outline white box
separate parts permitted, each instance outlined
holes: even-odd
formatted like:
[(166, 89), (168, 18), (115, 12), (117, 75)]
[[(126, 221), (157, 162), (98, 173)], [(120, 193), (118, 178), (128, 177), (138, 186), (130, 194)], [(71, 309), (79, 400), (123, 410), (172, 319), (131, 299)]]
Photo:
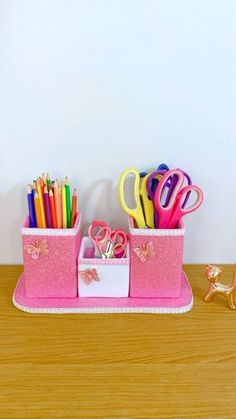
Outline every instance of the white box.
[(105, 259), (99, 258), (95, 258), (94, 255), (95, 250), (92, 241), (87, 237), (83, 237), (81, 244), (78, 260), (78, 289), (79, 297), (128, 297), (129, 293), (129, 271), (130, 265), (129, 248), (129, 244), (127, 245), (126, 258), (111, 258)]

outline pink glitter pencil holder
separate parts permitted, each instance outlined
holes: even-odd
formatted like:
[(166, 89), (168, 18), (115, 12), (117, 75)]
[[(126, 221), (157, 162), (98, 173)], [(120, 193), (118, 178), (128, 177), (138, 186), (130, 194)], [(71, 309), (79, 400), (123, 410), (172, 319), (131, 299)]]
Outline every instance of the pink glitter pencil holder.
[(130, 296), (144, 298), (175, 298), (179, 297), (181, 289), (181, 284), (183, 257), (184, 236), (185, 232), (184, 226), (182, 222), (179, 224), (179, 228), (175, 229), (139, 229), (134, 227), (133, 219), (129, 218), (130, 244)]
[(79, 252), (78, 265), (78, 291), (79, 297), (128, 297), (129, 291), (129, 268), (130, 264), (129, 251), (129, 244), (127, 245), (126, 256), (122, 258), (111, 258), (103, 259), (95, 256), (95, 248), (89, 237), (82, 237), (81, 247)]
[(80, 229), (80, 216), (77, 214), (74, 227), (66, 229), (51, 229), (29, 228), (29, 217), (26, 217), (21, 230), (23, 250), (24, 271), (26, 296), (34, 298), (72, 298), (77, 296), (77, 258), (79, 250), (81, 238)]

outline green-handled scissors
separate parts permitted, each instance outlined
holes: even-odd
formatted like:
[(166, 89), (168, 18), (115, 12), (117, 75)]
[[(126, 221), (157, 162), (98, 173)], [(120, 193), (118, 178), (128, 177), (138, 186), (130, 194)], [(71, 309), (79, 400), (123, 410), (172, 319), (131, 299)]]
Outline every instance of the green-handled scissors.
[[(123, 171), (120, 177), (119, 184), (119, 196), (122, 209), (135, 220), (136, 224), (138, 228), (154, 227), (154, 222), (153, 207), (152, 203), (149, 199), (146, 190), (146, 182), (149, 175), (145, 176), (141, 182), (140, 175), (137, 169), (131, 168)], [(124, 194), (124, 184), (126, 179), (128, 175), (134, 175), (134, 197), (136, 206), (137, 207), (133, 209), (128, 207), (125, 201)]]

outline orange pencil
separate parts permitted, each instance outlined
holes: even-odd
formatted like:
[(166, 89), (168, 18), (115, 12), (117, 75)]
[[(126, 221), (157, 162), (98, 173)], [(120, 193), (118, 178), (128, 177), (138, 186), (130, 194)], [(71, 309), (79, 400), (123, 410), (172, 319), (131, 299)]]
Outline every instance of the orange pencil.
[(41, 181), (38, 178), (37, 183), (37, 189), (40, 206), (40, 208), (42, 223), (42, 228), (46, 228), (46, 221), (45, 214), (44, 203), (42, 187)]
[(41, 214), (40, 204), (39, 197), (37, 192), (35, 192), (34, 199), (35, 209), (36, 217), (37, 227), (39, 228), (43, 228), (43, 226)]
[(51, 189), (50, 188), (49, 195), (49, 202), (51, 218), (53, 228), (57, 228), (57, 223), (55, 207), (53, 193)]
[(71, 228), (75, 227), (74, 226), (76, 216), (77, 206), (77, 198), (76, 189), (74, 189), (72, 197), (72, 207), (71, 224)]
[(47, 186), (47, 179), (45, 173), (43, 173), (42, 176), (43, 186)]

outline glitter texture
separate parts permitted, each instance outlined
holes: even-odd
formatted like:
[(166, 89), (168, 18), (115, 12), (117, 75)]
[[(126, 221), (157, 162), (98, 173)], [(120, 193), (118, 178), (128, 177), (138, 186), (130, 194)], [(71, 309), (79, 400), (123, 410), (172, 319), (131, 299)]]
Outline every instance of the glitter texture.
[[(77, 258), (80, 245), (81, 237), (78, 227), (80, 221), (78, 216), (75, 225), (76, 234), (72, 235), (72, 229), (68, 229), (68, 236), (65, 235), (65, 229), (62, 236), (56, 235), (49, 236), (48, 234), (42, 235), (43, 229), (40, 229), (40, 234), (32, 235), (32, 229), (25, 229), (22, 237), (24, 266), (25, 288), (27, 297), (40, 297), (69, 298), (77, 296)], [(31, 256), (24, 247), (42, 239), (47, 239), (48, 250), (48, 254), (33, 260)], [(25, 234), (29, 230), (29, 235)]]
[[(175, 298), (180, 295), (181, 285), (182, 266), (184, 238), (184, 229), (180, 229), (166, 230), (166, 235), (163, 234), (164, 230), (156, 230), (154, 235), (153, 230), (141, 229), (135, 229), (135, 234), (133, 234), (133, 228), (130, 228), (130, 297), (137, 297), (160, 298)], [(151, 240), (156, 257), (148, 258), (144, 264), (137, 255), (134, 249), (147, 245)], [(181, 236), (178, 230), (183, 231)], [(158, 236), (158, 231), (160, 231), (160, 236)], [(149, 230), (150, 235), (146, 234)]]

